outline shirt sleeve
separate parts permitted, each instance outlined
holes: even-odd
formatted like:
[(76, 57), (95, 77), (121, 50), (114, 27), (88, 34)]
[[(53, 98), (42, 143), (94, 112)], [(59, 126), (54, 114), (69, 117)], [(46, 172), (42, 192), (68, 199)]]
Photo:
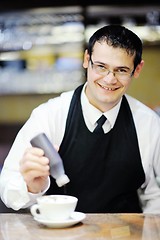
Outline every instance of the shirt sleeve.
[(143, 146), (142, 143), (140, 144), (141, 148), (142, 156), (142, 162), (144, 167), (146, 179), (145, 183), (142, 186), (140, 192), (139, 190), (139, 195), (142, 202), (143, 212), (146, 213), (160, 213), (160, 181), (159, 183), (160, 175), (160, 118), (154, 115), (149, 124), (149, 120), (146, 126), (147, 126), (144, 130), (143, 135), (144, 135), (143, 139), (141, 137), (141, 142), (143, 141)]
[[(42, 192), (35, 194), (29, 193), (27, 189), (27, 187), (23, 179), (21, 174), (18, 172), (14, 172), (4, 168), (3, 173), (1, 176), (0, 181), (2, 181), (0, 190), (2, 194), (1, 195), (2, 200), (5, 204), (6, 206), (15, 210), (18, 210), (22, 208), (26, 208), (29, 207), (36, 202), (37, 197), (42, 196), (48, 189), (50, 184), (50, 180), (48, 177), (48, 184), (45, 190)], [(6, 183), (9, 182), (9, 184)], [(5, 182), (5, 186), (4, 184)]]
[(58, 97), (54, 99), (50, 99), (47, 103), (45, 103), (34, 109), (30, 117), (23, 126), (18, 133), (14, 141), (7, 157), (5, 160), (0, 176), (0, 192), (1, 198), (5, 205), (10, 208), (17, 210), (28, 207), (35, 203), (38, 196), (43, 195), (48, 189), (50, 185), (50, 182), (48, 178), (48, 185), (44, 191), (37, 194), (32, 194), (28, 192), (26, 184), (19, 170), (19, 163), (27, 147), (31, 147), (30, 141), (33, 137), (39, 133), (44, 132), (49, 137), (53, 144), (60, 144), (63, 137), (64, 132), (65, 128), (65, 121), (67, 114), (67, 107), (69, 107), (64, 104), (69, 104), (71, 98), (71, 94), (63, 94), (63, 97)]
[(0, 192), (2, 201), (4, 202), (6, 206), (15, 210), (19, 210), (21, 208), (27, 207), (35, 203), (37, 196), (44, 194), (45, 191), (41, 193), (37, 194), (32, 194), (28, 193), (27, 187), (25, 182), (20, 172), (19, 171), (19, 162), (23, 155), (27, 147), (30, 147), (30, 139), (40, 131), (40, 128), (39, 130), (41, 124), (37, 125), (37, 121), (35, 116), (31, 116), (30, 118), (22, 128), (18, 134), (12, 146), (6, 159), (5, 160), (1, 173), (0, 178)]

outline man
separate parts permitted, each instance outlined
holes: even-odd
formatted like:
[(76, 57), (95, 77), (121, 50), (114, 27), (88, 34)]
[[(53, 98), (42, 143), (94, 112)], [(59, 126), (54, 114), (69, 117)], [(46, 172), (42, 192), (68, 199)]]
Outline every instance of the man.
[[(18, 134), (2, 169), (0, 184), (1, 197), (6, 205), (16, 210), (27, 207), (35, 203), (37, 197), (44, 194), (64, 194), (73, 195), (78, 198), (77, 210), (90, 213), (99, 213), (103, 212), (110, 213), (134, 212), (136, 213), (145, 212), (160, 213), (160, 190), (156, 180), (160, 175), (160, 120), (157, 114), (137, 100), (127, 95), (126, 92), (131, 83), (134, 78), (138, 78), (144, 64), (142, 58), (142, 43), (136, 34), (122, 26), (114, 25), (110, 25), (97, 30), (91, 37), (87, 48), (84, 55), (83, 67), (87, 70), (87, 80), (85, 84), (79, 87), (74, 91), (64, 93), (59, 97), (52, 99), (36, 108), (32, 113), (29, 119)], [(49, 159), (46, 158), (42, 149), (31, 147), (30, 140), (40, 132), (44, 132), (54, 145), (58, 146), (60, 154), (63, 160), (65, 171), (71, 181), (64, 187), (58, 188), (53, 178), (50, 178)], [(105, 116), (101, 132), (94, 131), (97, 125), (97, 121), (102, 115)]]

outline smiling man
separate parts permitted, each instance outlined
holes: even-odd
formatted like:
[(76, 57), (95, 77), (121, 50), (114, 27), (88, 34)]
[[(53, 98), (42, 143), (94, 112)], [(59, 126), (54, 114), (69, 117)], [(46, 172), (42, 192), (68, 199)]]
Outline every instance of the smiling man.
[[(87, 49), (85, 51), (83, 65), (87, 72), (87, 82), (73, 91), (62, 93), (59, 97), (52, 99), (36, 108), (32, 113), (28, 120), (17, 135), (9, 154), (6, 159), (1, 174), (0, 189), (2, 199), (6, 205), (16, 210), (30, 206), (34, 203), (39, 195), (48, 194), (66, 194), (78, 197), (77, 211), (82, 211), (88, 213), (160, 213), (160, 190), (156, 180), (160, 175), (160, 119), (158, 115), (146, 106), (132, 97), (127, 95), (126, 92), (131, 83), (134, 78), (138, 78), (144, 64), (142, 57), (142, 43), (138, 36), (128, 29), (122, 26), (116, 25), (109, 25), (97, 30), (90, 38)], [(44, 132), (49, 138), (54, 145), (58, 145), (59, 153), (63, 160), (65, 171), (71, 181), (64, 187), (58, 188), (54, 179), (50, 178), (49, 159), (46, 158), (42, 149), (31, 147), (30, 140), (40, 132)], [(102, 126), (99, 127), (99, 118)]]

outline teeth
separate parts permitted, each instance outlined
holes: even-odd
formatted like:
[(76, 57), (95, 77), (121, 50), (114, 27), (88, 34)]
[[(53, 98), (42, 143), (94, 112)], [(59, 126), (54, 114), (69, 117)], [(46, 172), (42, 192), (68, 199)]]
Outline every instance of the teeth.
[(114, 91), (116, 89), (112, 88), (106, 87), (102, 85), (99, 84), (101, 87), (105, 89), (110, 91)]
[(114, 89), (102, 86), (103, 88), (110, 91), (114, 90)]
[(108, 90), (113, 90), (110, 88), (105, 88)]

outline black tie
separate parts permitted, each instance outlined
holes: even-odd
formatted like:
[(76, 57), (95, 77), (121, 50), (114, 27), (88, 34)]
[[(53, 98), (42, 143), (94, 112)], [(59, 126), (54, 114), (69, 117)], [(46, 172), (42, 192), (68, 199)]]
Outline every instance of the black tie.
[(102, 127), (105, 121), (106, 121), (106, 118), (103, 114), (97, 121), (97, 125), (98, 124), (94, 130), (93, 132), (98, 133), (104, 133), (104, 131)]

